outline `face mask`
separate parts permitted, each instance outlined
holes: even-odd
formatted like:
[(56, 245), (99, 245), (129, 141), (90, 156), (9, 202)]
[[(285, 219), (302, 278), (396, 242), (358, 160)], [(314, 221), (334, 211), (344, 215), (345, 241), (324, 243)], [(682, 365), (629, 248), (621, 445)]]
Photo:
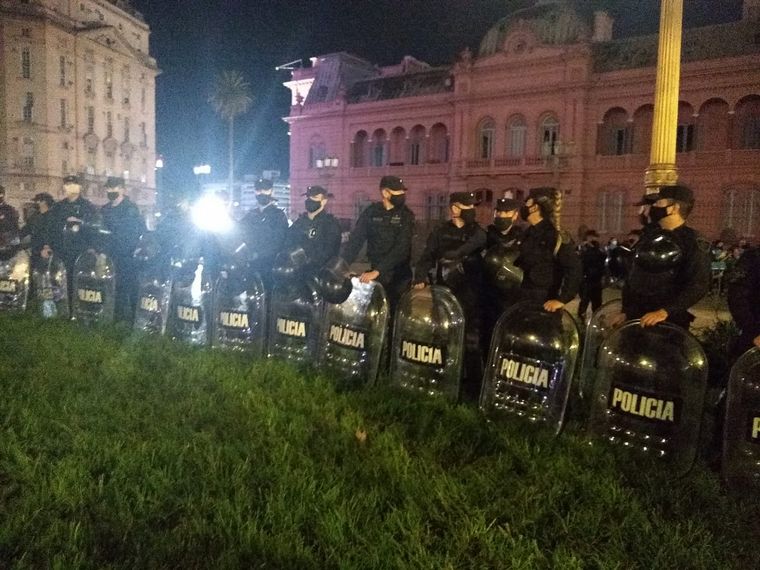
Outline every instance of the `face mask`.
[(475, 209), (461, 209), (460, 212), (460, 219), (467, 225), (474, 223), (476, 220), (476, 213)]
[(313, 199), (306, 199), (305, 202), (305, 208), (308, 213), (313, 213), (319, 210), (322, 206), (321, 201), (311, 200)]
[(108, 200), (110, 201), (114, 201), (119, 197), (119, 193), (117, 192), (112, 192), (107, 192), (106, 195)]
[(400, 207), (404, 205), (405, 203), (405, 195), (391, 195), (389, 199), (390, 203), (395, 207)]
[(256, 199), (259, 205), (264, 206), (268, 205), (271, 201), (271, 197), (270, 195), (262, 194), (256, 194)]
[(653, 223), (657, 223), (670, 215), (667, 212), (668, 206), (662, 207), (653, 206), (650, 207), (649, 214), (650, 219)]
[(499, 217), (494, 219), (494, 225), (498, 231), (505, 231), (511, 228), (512, 224), (512, 220), (509, 218), (503, 218)]

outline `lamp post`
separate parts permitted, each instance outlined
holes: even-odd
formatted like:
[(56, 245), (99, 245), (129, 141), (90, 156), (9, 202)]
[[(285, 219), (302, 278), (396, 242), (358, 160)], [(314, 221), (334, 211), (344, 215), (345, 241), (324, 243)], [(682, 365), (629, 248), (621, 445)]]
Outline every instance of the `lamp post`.
[(660, 21), (657, 72), (655, 92), (650, 163), (645, 174), (645, 185), (648, 192), (655, 192), (659, 186), (674, 184), (679, 180), (676, 165), (676, 138), (677, 134), (683, 13), (683, 0), (662, 0)]

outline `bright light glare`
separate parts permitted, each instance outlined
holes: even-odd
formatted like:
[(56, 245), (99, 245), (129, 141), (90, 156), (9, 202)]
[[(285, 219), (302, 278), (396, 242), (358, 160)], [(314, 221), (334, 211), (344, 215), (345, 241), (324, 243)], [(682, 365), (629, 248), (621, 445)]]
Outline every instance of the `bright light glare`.
[(233, 226), (233, 221), (230, 216), (225, 202), (218, 197), (213, 195), (209, 195), (201, 198), (193, 205), (191, 215), (194, 225), (202, 230), (217, 233), (225, 233), (230, 231)]

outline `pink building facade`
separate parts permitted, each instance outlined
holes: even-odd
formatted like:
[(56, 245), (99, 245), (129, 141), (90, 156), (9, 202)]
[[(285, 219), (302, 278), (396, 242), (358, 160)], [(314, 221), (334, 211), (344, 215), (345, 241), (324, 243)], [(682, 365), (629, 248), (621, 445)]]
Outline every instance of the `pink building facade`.
[[(612, 40), (612, 20), (604, 13), (580, 14), (564, 2), (541, 2), (535, 7), (510, 14), (489, 29), (477, 53), (463, 52), (454, 66), (432, 67), (409, 56), (396, 66), (380, 68), (344, 52), (312, 58), (312, 67), (294, 70), (286, 85), (292, 93), (290, 125), (292, 202), (297, 208), (306, 185), (322, 184), (336, 195), (330, 207), (336, 216), (354, 221), (367, 203), (378, 199), (378, 181), (385, 174), (401, 175), (409, 187), (408, 201), (422, 226), (446, 217), (448, 193), (465, 190), (477, 192), (481, 198), (479, 220), (488, 222), (496, 199), (503, 196), (522, 197), (534, 186), (551, 186), (563, 190), (563, 227), (571, 231), (585, 224), (608, 236), (623, 235), (637, 225), (635, 203), (642, 194), (650, 146), (657, 46), (656, 36)], [(710, 238), (731, 227), (738, 235), (760, 239), (760, 26), (754, 1), (749, 0), (741, 22), (685, 30), (677, 148), (680, 179), (694, 190), (698, 200), (691, 223)]]

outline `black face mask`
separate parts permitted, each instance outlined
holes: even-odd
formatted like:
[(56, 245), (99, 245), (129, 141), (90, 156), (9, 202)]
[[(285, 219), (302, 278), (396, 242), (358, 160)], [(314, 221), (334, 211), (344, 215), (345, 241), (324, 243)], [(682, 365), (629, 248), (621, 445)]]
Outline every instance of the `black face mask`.
[(268, 205), (271, 201), (271, 197), (270, 195), (262, 194), (256, 194), (256, 199), (259, 205), (264, 206)]
[(401, 194), (403, 195), (391, 195), (389, 199), (390, 203), (395, 207), (400, 207), (404, 205), (405, 203), (405, 195)]
[(503, 218), (499, 217), (494, 219), (494, 225), (496, 229), (503, 232), (511, 228), (513, 223), (511, 218)]
[(531, 212), (530, 211), (530, 207), (524, 205), (520, 207), (519, 214), (522, 220), (528, 221), (527, 220)]
[(322, 205), (321, 201), (316, 201), (308, 198), (305, 202), (305, 210), (309, 213), (315, 212), (320, 209)]
[(475, 223), (476, 219), (476, 213), (475, 209), (465, 209), (460, 211), (460, 219), (467, 225)]
[(107, 198), (109, 201), (113, 201), (117, 199), (119, 195), (119, 193), (117, 192), (107, 192), (106, 194)]
[(650, 207), (649, 213), (649, 217), (653, 223), (657, 223), (663, 219), (669, 216), (667, 210), (669, 206), (663, 207), (658, 207), (654, 205)]

